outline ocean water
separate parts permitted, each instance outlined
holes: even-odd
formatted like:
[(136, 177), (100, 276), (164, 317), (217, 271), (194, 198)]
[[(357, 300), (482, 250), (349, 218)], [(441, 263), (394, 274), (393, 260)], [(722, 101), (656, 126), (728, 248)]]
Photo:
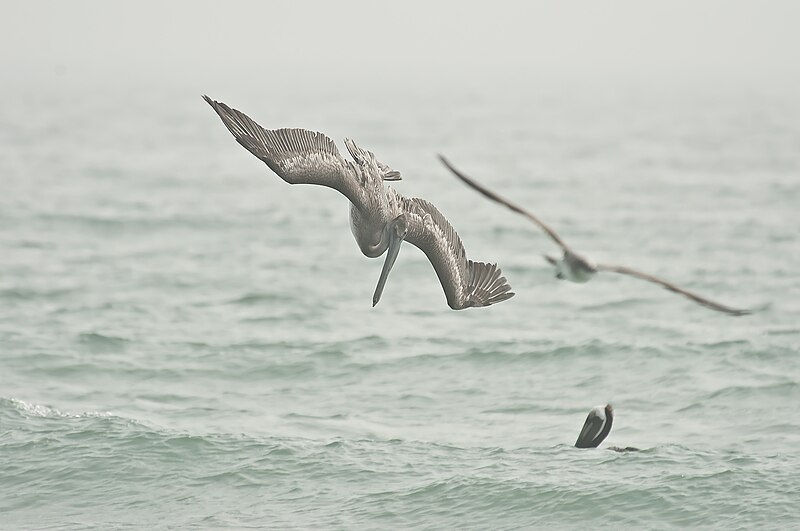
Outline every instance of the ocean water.
[[(459, 231), (470, 259), (498, 262), (517, 296), (492, 308), (449, 310), (435, 274), (420, 251), (405, 245), (377, 308), (370, 301), (383, 262), (362, 257), (349, 232), (347, 202), (332, 190), (287, 185), (235, 142), (199, 94), (216, 88), (180, 85), (111, 90), (88, 85), (79, 88), (21, 87), (4, 106), (0, 130), (0, 521), (2, 529), (165, 528), (382, 529), (793, 528), (800, 524), (800, 99), (738, 88), (636, 87), (602, 90), (526, 87), (392, 92), (292, 90), (220, 87), (209, 95), (246, 112), (266, 127), (303, 127), (323, 131), (339, 143), (350, 136), (403, 174), (398, 191), (434, 202)], [(539, 255), (556, 249), (530, 222), (483, 199), (451, 177), (435, 158), (437, 151), (487, 185), (531, 208), (580, 250), (602, 262), (621, 263), (657, 274), (726, 304), (759, 310), (751, 316), (732, 319), (636, 279), (603, 275), (583, 286), (557, 281)], [(611, 402), (617, 412), (612, 433), (599, 449), (579, 450), (572, 446), (590, 407)], [(606, 446), (636, 446), (642, 451), (619, 454)]]

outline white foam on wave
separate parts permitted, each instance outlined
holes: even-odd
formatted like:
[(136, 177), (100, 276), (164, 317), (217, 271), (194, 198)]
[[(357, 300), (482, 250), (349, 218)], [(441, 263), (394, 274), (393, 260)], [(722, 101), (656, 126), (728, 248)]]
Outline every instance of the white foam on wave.
[(29, 416), (43, 417), (74, 418), (87, 418), (110, 417), (115, 416), (110, 412), (89, 412), (75, 413), (65, 412), (49, 406), (29, 403), (15, 398), (1, 399), (8, 402), (12, 407)]

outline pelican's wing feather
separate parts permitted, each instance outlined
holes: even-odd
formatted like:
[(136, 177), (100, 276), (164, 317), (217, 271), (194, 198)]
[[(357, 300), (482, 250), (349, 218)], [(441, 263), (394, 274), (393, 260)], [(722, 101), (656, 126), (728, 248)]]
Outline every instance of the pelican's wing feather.
[(269, 130), (262, 127), (245, 114), (207, 96), (202, 96), (216, 112), (238, 143), (264, 162), (281, 178), (291, 184), (315, 184), (333, 188), (341, 192), (357, 205), (360, 201), (362, 182), (351, 162), (345, 160), (340, 154), (333, 140), (321, 133), (303, 129), (283, 129)]
[(506, 279), (497, 265), (468, 260), (461, 240), (454, 228), (434, 205), (427, 201), (417, 198), (404, 198), (402, 207), (408, 223), (408, 229), (405, 240), (422, 250), (434, 267), (443, 289), (450, 307), (457, 310), (472, 307), (488, 306), (509, 299), (514, 295)]

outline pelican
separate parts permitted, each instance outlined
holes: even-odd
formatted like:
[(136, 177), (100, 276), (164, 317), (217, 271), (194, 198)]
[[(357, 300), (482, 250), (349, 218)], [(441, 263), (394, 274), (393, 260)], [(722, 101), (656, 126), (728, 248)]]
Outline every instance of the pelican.
[(457, 177), (465, 183), (486, 197), (524, 216), (535, 224), (551, 238), (562, 250), (563, 254), (561, 259), (548, 255), (543, 255), (546, 261), (555, 267), (556, 278), (567, 280), (578, 283), (584, 283), (590, 280), (599, 272), (609, 272), (627, 275), (659, 285), (668, 290), (681, 295), (707, 308), (735, 316), (740, 316), (752, 313), (750, 310), (733, 308), (710, 300), (680, 287), (670, 282), (625, 266), (618, 265), (596, 264), (590, 259), (572, 250), (554, 230), (529, 211), (500, 196), (481, 185), (455, 168), (444, 156), (439, 155), (441, 162)]
[(358, 146), (351, 139), (345, 139), (345, 144), (354, 162), (343, 159), (332, 139), (321, 133), (302, 129), (264, 129), (245, 114), (207, 96), (202, 97), (214, 109), (238, 143), (262, 161), (288, 184), (313, 184), (334, 188), (350, 201), (350, 222), (351, 230), (362, 253), (372, 258), (387, 254), (373, 297), (373, 307), (380, 299), (389, 273), (397, 257), (401, 243), (405, 240), (422, 250), (431, 262), (443, 288), (448, 305), (454, 310), (491, 305), (511, 298), (514, 294), (497, 265), (468, 260), (458, 234), (433, 204), (421, 199), (404, 197), (390, 187), (384, 188), (383, 181), (401, 180), (401, 174), (375, 158), (373, 153)]
[[(613, 409), (610, 403), (604, 406), (600, 405), (593, 408), (589, 413), (574, 446), (577, 448), (596, 448), (610, 433), (613, 422)], [(613, 447), (608, 448), (614, 451), (621, 452), (638, 451), (638, 448), (628, 447), (625, 448)]]

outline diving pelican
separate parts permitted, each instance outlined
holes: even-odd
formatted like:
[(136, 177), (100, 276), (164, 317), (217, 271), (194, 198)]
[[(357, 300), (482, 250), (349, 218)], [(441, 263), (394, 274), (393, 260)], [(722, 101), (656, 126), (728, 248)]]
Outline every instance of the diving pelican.
[(693, 301), (707, 308), (735, 316), (740, 316), (752, 313), (750, 310), (733, 308), (710, 300), (649, 274), (641, 272), (625, 266), (617, 265), (598, 264), (572, 250), (554, 230), (530, 212), (489, 190), (458, 170), (444, 157), (444, 156), (439, 155), (441, 162), (457, 177), (465, 183), (486, 197), (524, 216), (535, 224), (549, 236), (562, 249), (563, 253), (561, 260), (549, 255), (544, 255), (545, 260), (556, 268), (556, 278), (563, 279), (578, 283), (584, 283), (590, 280), (599, 272), (609, 272), (627, 275), (657, 284), (668, 290), (684, 296)]
[[(613, 422), (613, 409), (611, 404), (595, 406), (589, 413), (574, 446), (577, 448), (596, 448), (610, 433)], [(614, 447), (608, 449), (620, 452), (638, 451), (638, 448), (628, 447), (624, 448)]]
[(376, 159), (373, 153), (357, 146), (352, 140), (346, 139), (345, 144), (355, 163), (344, 159), (331, 139), (322, 133), (301, 129), (264, 129), (245, 114), (207, 96), (202, 97), (214, 109), (237, 142), (261, 160), (288, 184), (313, 184), (334, 188), (350, 200), (350, 222), (351, 230), (362, 253), (369, 258), (387, 254), (373, 298), (373, 306), (379, 301), (390, 271), (396, 259), (403, 240), (410, 242), (424, 252), (432, 264), (444, 291), (448, 305), (454, 310), (491, 305), (511, 298), (514, 294), (497, 265), (468, 260), (458, 234), (433, 204), (421, 199), (404, 197), (390, 187), (384, 188), (383, 181), (401, 180), (400, 173)]

